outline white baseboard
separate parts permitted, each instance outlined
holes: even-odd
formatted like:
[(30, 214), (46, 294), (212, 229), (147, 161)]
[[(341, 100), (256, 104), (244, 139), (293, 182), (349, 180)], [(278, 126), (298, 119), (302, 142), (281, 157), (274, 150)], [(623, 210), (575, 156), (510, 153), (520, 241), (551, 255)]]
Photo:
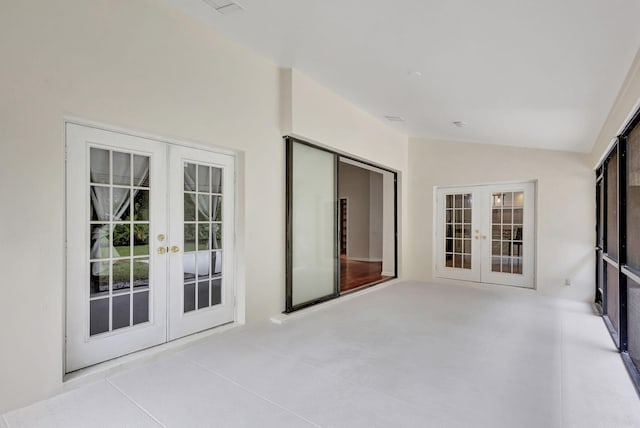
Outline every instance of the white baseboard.
[(348, 261), (349, 260), (367, 262), (382, 262), (382, 259), (361, 258), (359, 257), (351, 257), (347, 256)]

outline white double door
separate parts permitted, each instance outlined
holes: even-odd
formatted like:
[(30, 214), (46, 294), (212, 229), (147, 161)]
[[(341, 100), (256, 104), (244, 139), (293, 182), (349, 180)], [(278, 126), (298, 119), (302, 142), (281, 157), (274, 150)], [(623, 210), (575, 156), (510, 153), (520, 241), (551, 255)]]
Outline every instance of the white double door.
[(67, 124), (67, 272), (66, 373), (232, 321), (235, 316), (234, 281), (234, 157), (226, 155), (74, 124)]
[(535, 267), (535, 222), (534, 218), (535, 186), (531, 181), (522, 183), (458, 187), (436, 188), (436, 249), (435, 272), (438, 277), (533, 288)]

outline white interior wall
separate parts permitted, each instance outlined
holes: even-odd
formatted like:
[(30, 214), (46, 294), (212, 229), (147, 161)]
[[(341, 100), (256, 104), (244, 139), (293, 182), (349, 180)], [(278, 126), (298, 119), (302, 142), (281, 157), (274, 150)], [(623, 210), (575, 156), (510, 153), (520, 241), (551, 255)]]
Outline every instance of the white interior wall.
[(287, 97), (285, 105), (281, 106), (282, 111), (291, 112), (291, 123), (284, 126), (290, 130), (291, 134), (351, 156), (372, 162), (398, 172), (398, 270), (399, 278), (403, 276), (408, 264), (407, 250), (407, 205), (409, 184), (407, 180), (407, 174), (409, 170), (408, 153), (408, 138), (380, 121), (372, 120), (371, 116), (323, 87), (312, 79), (294, 70), (284, 70), (281, 80), (291, 82), (291, 91), (284, 91)]
[(622, 130), (626, 123), (640, 106), (640, 50), (637, 51), (636, 56), (623, 84), (613, 105), (594, 145), (590, 155), (590, 160), (591, 166), (595, 168), (604, 155), (611, 142)]
[[(422, 280), (433, 280), (434, 193), (434, 186), (461, 185), (514, 181), (537, 180), (537, 203), (536, 210), (537, 232), (536, 265), (537, 289), (544, 294), (587, 301), (592, 301), (594, 294), (594, 254), (593, 250), (595, 219), (594, 176), (589, 164), (589, 156), (585, 154), (454, 142), (411, 139), (409, 145), (411, 178), (409, 200), (409, 227), (411, 240), (409, 253), (410, 278)], [(568, 277), (573, 285), (563, 285)]]
[[(60, 390), (63, 376), (64, 292), (64, 117), (76, 117), (133, 131), (235, 151), (240, 164), (239, 187), (240, 210), (237, 228), (239, 263), (247, 268), (239, 272), (240, 292), (246, 286), (246, 317), (248, 322), (262, 321), (284, 309), (284, 145), (280, 136), (291, 131), (344, 152), (380, 163), (406, 174), (408, 139), (299, 73), (283, 74), (277, 67), (158, 0), (131, 0), (125, 3), (104, 0), (61, 0), (54, 2), (3, 2), (0, 19), (0, 139), (3, 148), (0, 158), (0, 197), (4, 202), (0, 207), (0, 257), (3, 274), (0, 290), (0, 412), (35, 401)], [(406, 188), (402, 187), (401, 201), (406, 201)]]

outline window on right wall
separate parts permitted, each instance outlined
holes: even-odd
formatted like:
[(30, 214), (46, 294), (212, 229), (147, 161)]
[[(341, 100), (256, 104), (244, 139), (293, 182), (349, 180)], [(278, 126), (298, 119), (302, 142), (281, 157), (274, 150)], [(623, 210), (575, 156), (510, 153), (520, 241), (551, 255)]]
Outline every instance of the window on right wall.
[(597, 222), (596, 235), (596, 303), (600, 306), (604, 320), (615, 343), (619, 350), (637, 389), (640, 393), (640, 111), (638, 111), (617, 139), (596, 171), (596, 218)]

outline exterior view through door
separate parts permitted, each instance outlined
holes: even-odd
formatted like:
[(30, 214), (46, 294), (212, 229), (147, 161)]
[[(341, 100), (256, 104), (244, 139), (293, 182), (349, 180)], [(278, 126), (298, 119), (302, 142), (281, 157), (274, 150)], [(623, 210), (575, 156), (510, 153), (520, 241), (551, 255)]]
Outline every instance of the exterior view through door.
[(234, 206), (234, 160), (232, 156), (74, 124), (67, 124), (67, 283), (66, 372), (72, 371), (232, 321), (235, 315), (233, 260)]
[(522, 183), (436, 188), (436, 210), (435, 271), (437, 277), (531, 288), (534, 288), (535, 254), (535, 224), (534, 217), (535, 185), (532, 181)]

